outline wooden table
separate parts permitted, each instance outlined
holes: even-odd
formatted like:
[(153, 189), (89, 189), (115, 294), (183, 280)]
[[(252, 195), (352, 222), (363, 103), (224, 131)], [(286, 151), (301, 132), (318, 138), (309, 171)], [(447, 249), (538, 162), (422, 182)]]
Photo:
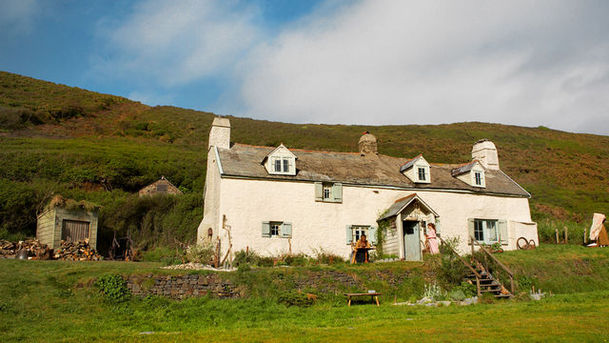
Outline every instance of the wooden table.
[(377, 306), (381, 306), (380, 305), (378, 298), (379, 295), (382, 295), (382, 293), (374, 292), (375, 293), (371, 293), (365, 292), (367, 293), (345, 293), (345, 296), (347, 296), (348, 302), (348, 306), (351, 306), (351, 302), (353, 297), (360, 296), (371, 296), (371, 298), (372, 302), (376, 301)]

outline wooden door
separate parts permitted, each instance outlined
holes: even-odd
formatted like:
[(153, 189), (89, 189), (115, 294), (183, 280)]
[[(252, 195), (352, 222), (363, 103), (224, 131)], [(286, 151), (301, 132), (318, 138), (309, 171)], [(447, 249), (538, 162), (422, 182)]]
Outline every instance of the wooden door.
[(89, 237), (89, 222), (85, 221), (67, 220), (63, 220), (62, 232), (61, 239), (65, 241), (75, 241), (73, 242), (81, 241)]
[(405, 260), (413, 261), (417, 261), (421, 260), (420, 239), (420, 233), (419, 222), (415, 221), (403, 221), (404, 245), (404, 256)]

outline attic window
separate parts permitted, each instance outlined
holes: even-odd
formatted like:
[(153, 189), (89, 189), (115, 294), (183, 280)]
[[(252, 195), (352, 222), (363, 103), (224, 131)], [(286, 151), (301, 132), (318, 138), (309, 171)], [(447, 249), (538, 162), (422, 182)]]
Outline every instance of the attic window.
[(475, 172), (474, 175), (475, 181), (475, 185), (482, 186), (482, 173), (480, 172)]
[(483, 188), (486, 187), (485, 176), (484, 171), (476, 168), (470, 172), (471, 177), (470, 181), (472, 186), (477, 187)]
[(276, 158), (274, 162), (274, 171), (277, 172), (281, 173), (282, 172), (288, 172), (289, 170), (289, 160), (286, 158)]
[(426, 168), (424, 167), (419, 167), (418, 170), (418, 179), (421, 181), (425, 181), (426, 179)]
[(290, 175), (296, 175), (296, 160), (297, 158), (291, 151), (281, 144), (280, 146), (275, 149), (266, 156), (262, 162), (266, 169), (269, 174)]
[(273, 173), (282, 173), (280, 174), (290, 173), (293, 165), (293, 159), (289, 157), (274, 157), (276, 158), (272, 158), (272, 163)]
[(166, 184), (157, 184), (156, 188), (157, 192), (167, 192), (168, 190), (168, 185)]

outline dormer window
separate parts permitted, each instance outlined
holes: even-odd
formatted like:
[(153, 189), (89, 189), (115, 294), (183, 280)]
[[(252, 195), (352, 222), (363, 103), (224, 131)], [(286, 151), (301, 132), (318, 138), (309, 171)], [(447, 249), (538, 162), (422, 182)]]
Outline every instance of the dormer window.
[(474, 181), (475, 185), (480, 186), (482, 186), (483, 185), (482, 180), (482, 172), (477, 171), (475, 172), (474, 173)]
[(400, 172), (407, 177), (414, 183), (431, 183), (430, 164), (424, 159), (422, 155), (420, 155), (410, 160), (401, 166)]
[(418, 179), (421, 181), (425, 181), (426, 179), (426, 168), (424, 167), (418, 167)]
[(452, 170), (451, 175), (457, 178), (473, 187), (486, 188), (485, 170), (481, 163), (475, 160), (470, 163), (461, 166)]
[(296, 156), (288, 149), (282, 144), (270, 153), (266, 156), (262, 162), (266, 169), (269, 174), (284, 175), (296, 175)]
[(273, 158), (274, 160), (274, 172), (279, 173), (288, 173), (290, 169), (290, 158)]

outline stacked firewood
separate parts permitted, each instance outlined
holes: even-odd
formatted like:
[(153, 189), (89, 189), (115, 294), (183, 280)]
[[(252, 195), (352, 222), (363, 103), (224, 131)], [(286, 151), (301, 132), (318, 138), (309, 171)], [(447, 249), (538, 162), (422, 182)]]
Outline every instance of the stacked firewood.
[(16, 255), (16, 252), (18, 248), (16, 243), (5, 240), (0, 240), (0, 256), (7, 257), (12, 257)]
[(70, 241), (62, 241), (60, 247), (55, 251), (54, 258), (59, 260), (80, 261), (98, 261), (102, 259), (101, 255), (99, 255), (89, 244), (87, 239), (83, 241), (74, 242)]
[(28, 259), (37, 260), (47, 260), (51, 258), (51, 251), (46, 244), (42, 244), (37, 240), (28, 240), (16, 242), (12, 242), (5, 240), (0, 240), (0, 256), (2, 257), (15, 258), (21, 251)]

